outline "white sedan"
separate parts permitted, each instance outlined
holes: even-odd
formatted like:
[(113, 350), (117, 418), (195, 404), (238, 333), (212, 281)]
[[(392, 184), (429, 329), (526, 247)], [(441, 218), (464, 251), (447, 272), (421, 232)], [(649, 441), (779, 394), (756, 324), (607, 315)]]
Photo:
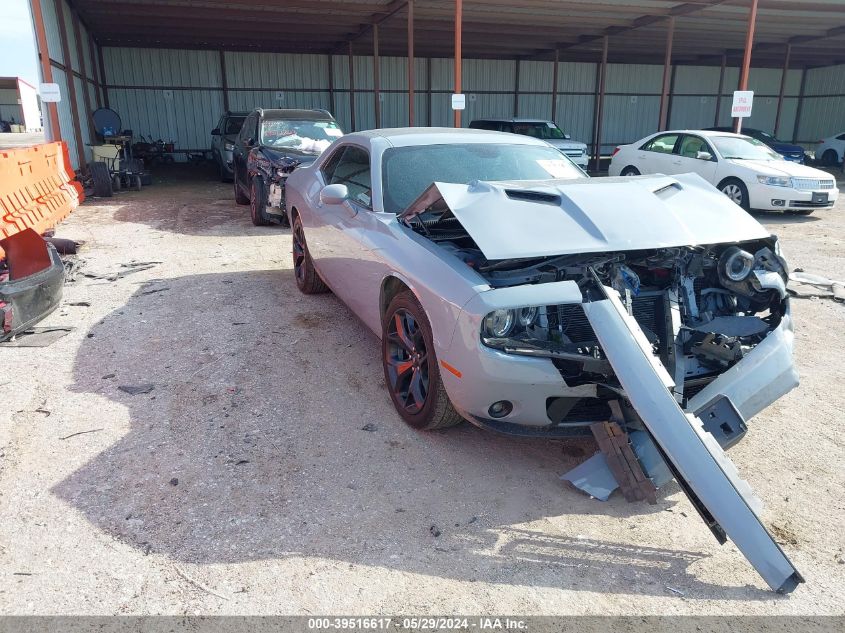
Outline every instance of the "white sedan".
[(845, 133), (839, 133), (820, 140), (815, 151), (815, 158), (825, 165), (832, 166), (842, 162), (845, 157)]
[(759, 141), (746, 136), (723, 132), (695, 130), (682, 130), (657, 133), (631, 144), (616, 147), (609, 170), (609, 176), (629, 176), (641, 174), (667, 174), (696, 173), (716, 187), (744, 209), (785, 211), (807, 215), (818, 209), (833, 207), (839, 194), (834, 178), (824, 171), (788, 161)]

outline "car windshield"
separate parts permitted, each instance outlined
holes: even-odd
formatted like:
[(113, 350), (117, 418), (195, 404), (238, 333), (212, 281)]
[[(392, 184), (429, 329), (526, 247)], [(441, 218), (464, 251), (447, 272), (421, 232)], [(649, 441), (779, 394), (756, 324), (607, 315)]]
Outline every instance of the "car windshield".
[(726, 136), (717, 136), (712, 138), (713, 143), (723, 158), (728, 159), (778, 161), (783, 159), (780, 155), (773, 151), (758, 139)]
[(517, 134), (528, 136), (545, 140), (562, 140), (566, 138), (565, 133), (553, 123), (549, 122), (515, 122), (513, 125), (513, 132)]
[(320, 155), (335, 140), (343, 134), (335, 121), (312, 120), (271, 119), (262, 122), (260, 140), (262, 145), (275, 148), (292, 149), (304, 153)]
[(466, 184), (476, 180), (484, 181), (570, 179), (587, 177), (572, 161), (550, 146), (474, 143), (407, 146), (387, 149), (382, 158), (383, 195), (385, 212), (401, 213), (434, 182)]
[(230, 117), (226, 119), (224, 132), (222, 133), (225, 135), (237, 135), (240, 131), (242, 127), (244, 121), (246, 117), (244, 115), (239, 117)]

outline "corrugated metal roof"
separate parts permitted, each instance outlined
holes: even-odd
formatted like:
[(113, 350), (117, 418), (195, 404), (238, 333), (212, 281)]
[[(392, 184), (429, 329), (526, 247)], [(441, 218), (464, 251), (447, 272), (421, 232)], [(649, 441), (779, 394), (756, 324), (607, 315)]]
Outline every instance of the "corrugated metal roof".
[[(654, 64), (662, 59), (668, 16), (675, 16), (675, 58), (686, 63), (717, 64), (725, 52), (734, 63), (744, 46), (749, 0), (507, 0), (463, 0), (463, 48), (466, 57), (549, 59), (555, 47), (561, 50), (561, 59), (572, 61), (595, 60), (602, 35), (610, 35), (610, 61)], [(108, 46), (139, 46), (320, 53), (339, 52), (353, 38), (357, 48), (369, 51), (373, 22), (379, 22), (380, 50), (385, 56), (404, 54), (407, 38), (403, 0), (256, 0), (234, 2), (226, 0), (75, 0), (75, 5), (100, 42)], [(780, 66), (787, 41), (793, 43), (794, 64), (832, 65), (845, 57), (841, 36), (845, 35), (845, 17), (841, 0), (760, 0), (755, 41), (755, 66)], [(415, 0), (415, 43), (420, 56), (452, 56), (454, 0)]]

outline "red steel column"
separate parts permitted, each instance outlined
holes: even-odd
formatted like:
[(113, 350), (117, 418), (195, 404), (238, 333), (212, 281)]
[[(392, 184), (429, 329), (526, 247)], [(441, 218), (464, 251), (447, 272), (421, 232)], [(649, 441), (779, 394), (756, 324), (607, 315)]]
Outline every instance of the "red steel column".
[[(455, 0), (455, 16), (454, 20), (455, 36), (454, 69), (454, 94), (461, 94), (462, 89), (461, 85), (462, 57), (462, 0)], [(461, 110), (454, 110), (454, 127), (461, 127)]]
[(724, 85), (724, 78), (727, 59), (727, 55), (722, 53), (718, 89), (716, 97), (716, 101), (714, 121), (714, 127), (719, 126), (721, 103), (722, 96)]
[(594, 128), (594, 137), (593, 141), (594, 157), (594, 169), (598, 172), (600, 165), (602, 128), (603, 110), (603, 105), (605, 93), (606, 75), (608, 53), (609, 37), (604, 34), (603, 41), (602, 55), (599, 72), (598, 90), (596, 108), (596, 118)]
[(551, 111), (550, 120), (555, 121), (556, 117), (558, 82), (559, 56), (559, 50), (556, 48), (554, 52), (554, 60), (553, 69), (552, 88)]
[(408, 10), (407, 23), (408, 61), (408, 108), (409, 126), (413, 127), (415, 124), (415, 67), (414, 44), (414, 0), (409, 0), (407, 4)]
[[(37, 46), (40, 59), (42, 79), (44, 83), (53, 83), (52, 71), (46, 34), (40, 0), (30, 0), (31, 4), (36, 35)], [(50, 138), (47, 140), (58, 141), (62, 139), (56, 103), (45, 103), (50, 126)]]
[(669, 17), (664, 62), (662, 90), (660, 99), (659, 122), (658, 130), (661, 131), (667, 129), (668, 109), (669, 95), (671, 76), (671, 63), (675, 22), (675, 16)]
[(83, 143), (76, 91), (75, 78), (68, 40), (68, 36), (64, 14), (64, 0), (55, 0), (55, 9), (57, 17), (57, 23), (65, 64), (65, 75), (72, 118), (72, 124), (78, 159), (78, 166), (80, 171), (87, 171), (87, 164), (85, 158), (85, 148)]
[(791, 44), (787, 42), (784, 63), (781, 80), (778, 100), (775, 120), (773, 133), (776, 138), (778, 135), (778, 130), (780, 122), (786, 82), (789, 69), (791, 50)]
[[(758, 0), (752, 0), (749, 16), (742, 67), (741, 68), (739, 90), (743, 91), (747, 89), (754, 35), (758, 5)], [(735, 132), (740, 133), (742, 125), (742, 118), (735, 118)]]
[(379, 28), (378, 24), (373, 24), (373, 68), (374, 96), (375, 128), (381, 128), (381, 123), (380, 87), (380, 69), (379, 46)]
[(354, 78), (354, 69), (353, 46), (351, 39), (348, 43), (348, 63), (349, 83), (350, 105), (350, 119), (351, 131), (356, 131), (355, 110), (355, 101)]

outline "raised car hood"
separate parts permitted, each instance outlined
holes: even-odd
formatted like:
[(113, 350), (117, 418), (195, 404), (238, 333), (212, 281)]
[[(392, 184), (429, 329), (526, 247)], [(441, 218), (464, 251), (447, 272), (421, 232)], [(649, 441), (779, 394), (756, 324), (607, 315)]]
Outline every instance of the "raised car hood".
[(475, 182), (468, 185), (435, 182), (401, 217), (410, 218), (442, 199), (488, 260), (494, 260), (595, 252), (639, 250), (656, 248), (738, 242), (769, 237), (769, 232), (742, 209), (697, 175), (687, 174), (672, 177), (660, 176), (519, 182)]

